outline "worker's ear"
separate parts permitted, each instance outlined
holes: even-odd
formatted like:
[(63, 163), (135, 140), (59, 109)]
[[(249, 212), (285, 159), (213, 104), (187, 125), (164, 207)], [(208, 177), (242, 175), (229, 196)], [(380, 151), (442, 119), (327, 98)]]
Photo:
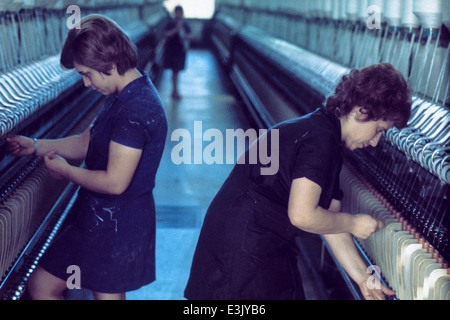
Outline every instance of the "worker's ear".
[(102, 72), (100, 72), (101, 75), (103, 80), (104, 80), (106, 76), (110, 76), (114, 74), (115, 72), (116, 74), (117, 68), (116, 64), (113, 64), (108, 72), (110, 73), (108, 74), (106, 74)]
[(360, 121), (364, 121), (368, 118), (367, 117), (368, 112), (366, 108), (358, 106), (357, 106), (353, 108), (352, 112), (356, 119)]

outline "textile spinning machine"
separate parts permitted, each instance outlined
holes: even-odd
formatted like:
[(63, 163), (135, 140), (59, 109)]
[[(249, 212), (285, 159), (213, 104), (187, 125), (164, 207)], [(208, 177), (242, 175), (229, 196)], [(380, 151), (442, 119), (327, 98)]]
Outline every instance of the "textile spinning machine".
[[(362, 256), (371, 267), (367, 270), (396, 292), (396, 299), (450, 300), (450, 245), (450, 130), (449, 77), (450, 1), (391, 0), (387, 1), (323, 1), (220, 1), (212, 26), (211, 41), (219, 58), (226, 67), (252, 117), (260, 127), (270, 127), (275, 123), (316, 110), (333, 90), (341, 77), (353, 68), (359, 68), (379, 62), (389, 62), (402, 72), (413, 90), (412, 116), (407, 127), (401, 130), (392, 128), (385, 134), (377, 147), (346, 152), (341, 184), (344, 192), (343, 211), (354, 213), (368, 213), (385, 222), (385, 227), (365, 240), (354, 240)], [(362, 299), (358, 287), (342, 271), (342, 276), (353, 298)], [(338, 272), (342, 269), (335, 260)]]
[[(92, 121), (101, 106), (102, 95), (84, 87), (81, 77), (75, 70), (64, 70), (60, 67), (59, 56), (68, 31), (67, 20), (73, 12), (66, 12), (68, 1), (2, 1), (0, 5), (0, 138), (1, 161), (0, 166), (0, 299), (20, 299), (24, 293), (27, 280), (53, 238), (69, 216), (71, 206), (76, 198), (77, 189), (74, 185), (55, 181), (48, 176), (40, 158), (32, 157), (15, 158), (6, 155), (4, 139), (7, 135), (16, 134), (39, 138), (56, 138), (82, 132)], [(138, 47), (139, 61), (138, 69), (148, 71), (152, 79), (158, 76), (157, 46), (168, 14), (162, 5), (162, 1), (116, 1), (96, 1), (95, 6), (89, 1), (69, 1), (71, 5), (78, 5), (81, 18), (91, 13), (104, 14), (116, 21), (128, 34)]]

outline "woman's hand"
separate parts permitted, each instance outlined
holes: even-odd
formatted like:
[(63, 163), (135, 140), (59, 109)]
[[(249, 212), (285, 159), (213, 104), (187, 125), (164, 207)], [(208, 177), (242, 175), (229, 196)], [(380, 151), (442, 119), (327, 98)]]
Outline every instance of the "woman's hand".
[(33, 139), (27, 137), (21, 136), (10, 136), (6, 138), (7, 144), (7, 152), (12, 155), (15, 156), (25, 156), (32, 155), (35, 151), (35, 143)]
[(44, 161), (47, 169), (49, 173), (53, 178), (58, 179), (62, 179), (66, 178), (66, 171), (69, 165), (64, 158), (63, 158), (55, 153), (57, 152), (50, 152), (50, 153), (44, 156)]
[(396, 293), (382, 284), (378, 279), (375, 283), (368, 278), (368, 279), (359, 283), (358, 284), (360, 288), (361, 292), (366, 300), (385, 300), (385, 296), (394, 296)]
[(369, 215), (365, 214), (362, 214), (353, 216), (353, 225), (351, 233), (357, 238), (366, 239), (373, 233), (384, 226), (384, 223), (380, 220), (378, 220)]

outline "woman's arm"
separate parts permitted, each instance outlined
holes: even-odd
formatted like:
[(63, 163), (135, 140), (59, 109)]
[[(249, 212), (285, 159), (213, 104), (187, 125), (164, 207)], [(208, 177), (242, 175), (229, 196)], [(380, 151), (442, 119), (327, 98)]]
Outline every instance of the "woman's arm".
[[(36, 150), (36, 156), (43, 156), (51, 152), (55, 152), (65, 158), (72, 160), (80, 160), (85, 158), (88, 149), (90, 137), (90, 126), (83, 133), (65, 138), (59, 139), (39, 139), (36, 145), (33, 139), (22, 136), (17, 136), (7, 137), (8, 151), (12, 156), (25, 156), (33, 154)], [(37, 145), (37, 150), (34, 149)]]
[(90, 170), (70, 165), (61, 157), (54, 153), (50, 153), (44, 157), (47, 168), (51, 175), (56, 178), (64, 178), (70, 180), (79, 185), (91, 191), (106, 194), (113, 194), (118, 195), (124, 192), (128, 187), (133, 177), (142, 154), (142, 150), (129, 147), (111, 141), (109, 147), (109, 156), (106, 170)]
[(288, 213), (291, 223), (295, 226), (305, 231), (318, 234), (328, 234), (351, 233), (356, 237), (364, 239), (377, 230), (377, 227), (382, 227), (382, 222), (379, 222), (369, 215), (364, 214), (358, 215), (353, 215), (348, 213), (336, 212), (332, 212), (323, 208), (318, 205), (322, 189), (318, 184), (306, 178), (299, 178), (292, 181), (290, 196), (289, 195)]
[(361, 292), (366, 300), (384, 300), (386, 295), (395, 295), (395, 292), (384, 286), (379, 280), (375, 283), (369, 279), (373, 277), (369, 271), (366, 265), (361, 258), (357, 250), (351, 235), (347, 233), (340, 234), (333, 234), (323, 235), (334, 255), (344, 269), (357, 285), (359, 285)]
[[(387, 288), (379, 282), (373, 285), (373, 281), (370, 281), (371, 273), (362, 259), (359, 254), (352, 237), (349, 233), (343, 233), (341, 234), (331, 234), (323, 235), (334, 255), (347, 273), (359, 286), (363, 295), (366, 300), (370, 300), (374, 299), (379, 300), (385, 300), (385, 295), (394, 295), (395, 292)], [(341, 211), (341, 202), (337, 200), (333, 199), (328, 210), (337, 213)]]

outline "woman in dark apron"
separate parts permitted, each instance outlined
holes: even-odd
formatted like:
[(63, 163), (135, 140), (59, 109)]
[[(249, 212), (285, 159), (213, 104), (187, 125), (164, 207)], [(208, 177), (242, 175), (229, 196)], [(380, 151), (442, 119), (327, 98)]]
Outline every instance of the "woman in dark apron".
[[(392, 126), (403, 128), (409, 119), (411, 105), (409, 88), (402, 76), (390, 64), (381, 64), (354, 71), (342, 78), (335, 91), (326, 101), (326, 106), (300, 118), (287, 121), (275, 126), (247, 151), (242, 165), (238, 162), (212, 202), (206, 214), (194, 256), (189, 280), (184, 295), (189, 299), (305, 299), (297, 263), (297, 247), (294, 238), (301, 232), (323, 234), (334, 253), (353, 280), (360, 285), (361, 290), (366, 299), (383, 299), (385, 294), (394, 294), (389, 289), (371, 290), (367, 287), (367, 280), (370, 274), (366, 273), (366, 266), (360, 258), (351, 236), (366, 238), (383, 224), (366, 214), (356, 215), (341, 212), (340, 200), (344, 197), (339, 186), (339, 175), (342, 164), (342, 148), (353, 150), (369, 146), (376, 146), (382, 134)], [(278, 171), (270, 174), (262, 174), (268, 166), (260, 161), (255, 164), (249, 163), (249, 155), (261, 146), (268, 146), (265, 150), (276, 150), (275, 155), (278, 159)]]

